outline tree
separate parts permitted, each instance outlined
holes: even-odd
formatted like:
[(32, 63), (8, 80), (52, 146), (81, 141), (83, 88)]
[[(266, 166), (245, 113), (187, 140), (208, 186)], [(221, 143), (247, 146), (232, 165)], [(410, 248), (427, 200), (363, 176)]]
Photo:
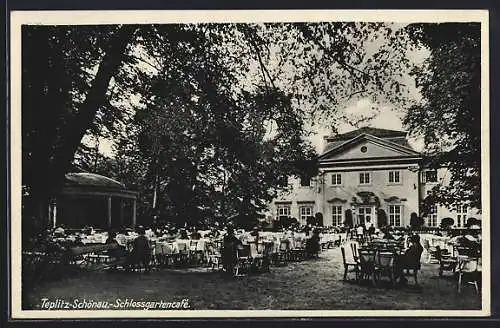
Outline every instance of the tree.
[(472, 23), (463, 24), (453, 23), (441, 24), (417, 24), (408, 26), (407, 30), (414, 40), (431, 51), (431, 55), (425, 62), (425, 66), (415, 70), (416, 81), (422, 95), (422, 101), (409, 109), (404, 119), (404, 123), (412, 134), (423, 137), (428, 161), (427, 165), (431, 168), (447, 168), (450, 173), (450, 184), (441, 184), (436, 186), (425, 200), (426, 212), (432, 204), (450, 205), (466, 202), (473, 207), (481, 209), (481, 53), (480, 24)]
[(469, 227), (476, 225), (480, 225), (480, 221), (473, 217), (471, 217), (467, 219), (466, 226)]
[[(72, 161), (81, 166), (98, 169), (139, 189), (139, 209), (144, 216), (164, 212), (195, 221), (206, 218), (241, 213), (252, 218), (282, 187), (276, 174), (313, 175), (303, 164), (314, 161), (314, 149), (304, 140), (308, 133), (304, 121), (314, 118), (340, 119), (338, 110), (346, 102), (361, 96), (396, 101), (404, 97), (404, 90), (398, 80), (405, 59), (401, 52), (392, 54), (388, 49), (395, 44), (402, 44), (404, 37), (400, 30), (386, 24), (357, 23), (220, 24), (125, 26), (26, 27), (23, 38), (23, 182), (33, 198), (50, 198), (56, 194)], [(117, 147), (117, 155), (112, 160), (96, 154), (95, 149), (80, 143), (85, 133), (97, 140), (101, 137), (122, 138)], [(373, 40), (378, 40), (379, 46), (368, 53), (365, 46)], [(200, 166), (200, 156), (206, 164)], [(41, 104), (45, 110), (37, 111)]]
[[(98, 112), (106, 106), (108, 89), (111, 79), (115, 77), (124, 60), (125, 53), (136, 27), (129, 25), (97, 28), (85, 27), (24, 26), (22, 31), (23, 35), (23, 70), (22, 74), (23, 84), (22, 103), (23, 120), (22, 124), (23, 134), (23, 183), (27, 195), (22, 217), (29, 219), (23, 227), (28, 227), (34, 217), (44, 217), (46, 207), (51, 197), (55, 196), (62, 184), (65, 173), (69, 170), (75, 154), (83, 136), (95, 120)], [(95, 68), (95, 75), (89, 72)]]

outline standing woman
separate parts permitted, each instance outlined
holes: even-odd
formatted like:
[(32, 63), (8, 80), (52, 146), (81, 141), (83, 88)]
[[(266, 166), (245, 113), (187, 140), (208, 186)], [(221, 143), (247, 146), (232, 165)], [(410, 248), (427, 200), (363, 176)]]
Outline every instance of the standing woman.
[(223, 239), (223, 245), (222, 254), (223, 266), (226, 273), (232, 274), (237, 261), (237, 250), (242, 244), (240, 240), (234, 235), (234, 230), (231, 226), (227, 227), (227, 232)]

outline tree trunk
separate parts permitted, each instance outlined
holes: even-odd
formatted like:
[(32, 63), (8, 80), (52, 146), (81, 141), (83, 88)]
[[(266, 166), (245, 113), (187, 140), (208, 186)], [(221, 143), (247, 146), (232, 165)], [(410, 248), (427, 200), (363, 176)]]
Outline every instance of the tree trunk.
[(84, 102), (73, 119), (66, 127), (63, 133), (63, 143), (59, 151), (56, 155), (50, 174), (54, 188), (50, 192), (55, 193), (59, 190), (64, 180), (64, 175), (70, 168), (74, 155), (80, 144), (83, 137), (95, 118), (97, 112), (100, 107), (104, 103), (110, 80), (117, 72), (124, 59), (125, 51), (133, 36), (136, 26), (132, 25), (123, 25), (116, 33), (110, 42), (110, 47), (99, 66), (99, 68)]

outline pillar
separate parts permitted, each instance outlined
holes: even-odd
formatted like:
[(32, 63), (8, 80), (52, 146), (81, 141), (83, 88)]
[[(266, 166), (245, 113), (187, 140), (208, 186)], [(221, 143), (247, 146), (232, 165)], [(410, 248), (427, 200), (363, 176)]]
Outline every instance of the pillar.
[(54, 200), (52, 212), (53, 217), (52, 218), (54, 227), (56, 227), (57, 221), (57, 204)]
[(137, 205), (137, 201), (134, 197), (133, 201), (133, 205), (132, 220), (132, 224), (134, 228), (136, 225), (136, 215)]
[(112, 221), (112, 198), (113, 197), (109, 196), (107, 198), (107, 219), (108, 227), (111, 227)]
[(124, 199), (122, 198), (120, 198), (120, 227), (123, 227), (124, 217)]
[(52, 228), (56, 228), (57, 222), (57, 208), (55, 199), (51, 199), (49, 204), (48, 211), (49, 224), (53, 225), (52, 226)]

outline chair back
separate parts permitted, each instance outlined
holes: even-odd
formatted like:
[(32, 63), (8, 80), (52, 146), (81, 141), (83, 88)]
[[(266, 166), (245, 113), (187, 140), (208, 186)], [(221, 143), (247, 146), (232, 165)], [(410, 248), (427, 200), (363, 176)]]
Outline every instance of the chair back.
[(478, 272), (479, 266), (479, 258), (474, 258), (458, 256), (458, 271), (463, 273), (467, 273)]
[(237, 257), (240, 258), (246, 258), (250, 257), (251, 253), (250, 245), (242, 245), (242, 247), (239, 247), (237, 250)]
[(370, 249), (364, 249), (360, 248), (358, 251), (358, 253), (359, 259), (361, 263), (375, 263), (376, 259), (376, 250)]
[(393, 252), (389, 252), (383, 251), (384, 252), (379, 252), (377, 258), (376, 256), (377, 262), (377, 264), (382, 267), (387, 268), (393, 267), (395, 262), (395, 255)]
[(187, 253), (188, 249), (187, 247), (187, 243), (181, 242), (183, 243), (178, 243), (177, 246), (178, 244), (179, 253)]
[(422, 245), (425, 250), (429, 250), (430, 248), (430, 243), (428, 239), (424, 239), (423, 238)]
[(359, 258), (358, 249), (358, 243), (356, 242), (351, 242), (350, 245), (354, 259), (355, 259)]
[(345, 249), (342, 245), (341, 250), (342, 256), (344, 267), (347, 263)]

